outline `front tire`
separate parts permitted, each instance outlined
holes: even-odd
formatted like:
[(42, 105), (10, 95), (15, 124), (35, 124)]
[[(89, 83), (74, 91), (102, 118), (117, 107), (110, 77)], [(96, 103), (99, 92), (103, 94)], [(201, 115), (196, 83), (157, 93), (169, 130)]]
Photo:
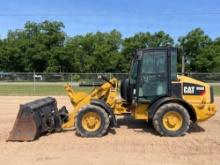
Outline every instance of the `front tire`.
[(169, 103), (161, 106), (156, 112), (153, 117), (153, 125), (155, 129), (160, 135), (165, 136), (170, 136), (172, 137), (181, 136), (185, 135), (189, 128), (190, 122), (190, 117), (187, 111), (183, 106), (176, 103)]
[(93, 105), (88, 105), (84, 107), (78, 112), (78, 113), (76, 117), (76, 133), (81, 136), (84, 137), (100, 137), (106, 134), (108, 130), (109, 124), (110, 122), (109, 117), (105, 110), (103, 108)]

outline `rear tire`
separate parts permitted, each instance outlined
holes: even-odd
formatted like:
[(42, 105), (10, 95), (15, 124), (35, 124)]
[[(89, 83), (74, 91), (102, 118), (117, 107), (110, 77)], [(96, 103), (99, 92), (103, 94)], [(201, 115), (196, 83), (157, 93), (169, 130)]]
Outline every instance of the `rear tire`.
[(81, 136), (84, 137), (100, 137), (106, 134), (107, 133), (110, 121), (108, 115), (104, 109), (98, 106), (92, 105), (88, 105), (84, 107), (78, 112), (78, 113), (76, 117), (76, 133)]
[(187, 111), (183, 106), (176, 103), (169, 103), (161, 106), (156, 112), (153, 117), (153, 125), (155, 129), (160, 135), (165, 136), (170, 136), (172, 137), (181, 136), (185, 135), (189, 128), (190, 122), (190, 117)]

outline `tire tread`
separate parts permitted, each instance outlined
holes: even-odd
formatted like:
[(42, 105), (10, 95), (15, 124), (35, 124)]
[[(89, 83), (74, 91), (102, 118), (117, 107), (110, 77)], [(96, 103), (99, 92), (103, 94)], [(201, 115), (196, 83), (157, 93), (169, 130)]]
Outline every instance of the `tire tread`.
[[(169, 104), (165, 104), (160, 107), (159, 108), (156, 112), (153, 117), (153, 125), (156, 131), (162, 136), (184, 136), (188, 130), (189, 129), (190, 121), (190, 117), (187, 111), (182, 105), (175, 103), (167, 103)], [(171, 109), (169, 108), (174, 108), (179, 110), (182, 111), (183, 114), (185, 118), (183, 125), (184, 130), (179, 133), (180, 134), (175, 135), (171, 135), (167, 130), (167, 132), (162, 129), (162, 126), (161, 126), (159, 121), (160, 119), (161, 114), (165, 111)]]
[[(110, 122), (109, 116), (108, 115), (104, 109), (98, 106), (92, 105), (88, 104), (90, 105), (84, 106), (80, 109), (76, 115), (76, 134), (81, 136), (84, 137), (100, 137), (106, 134), (108, 130)], [(102, 131), (99, 131), (95, 133), (87, 132), (88, 131), (83, 131), (79, 126), (79, 122), (81, 122), (79, 118), (81, 114), (82, 112), (82, 114), (86, 112), (87, 111), (89, 110), (87, 109), (94, 109), (94, 108), (102, 113), (104, 118), (104, 125), (101, 130)]]

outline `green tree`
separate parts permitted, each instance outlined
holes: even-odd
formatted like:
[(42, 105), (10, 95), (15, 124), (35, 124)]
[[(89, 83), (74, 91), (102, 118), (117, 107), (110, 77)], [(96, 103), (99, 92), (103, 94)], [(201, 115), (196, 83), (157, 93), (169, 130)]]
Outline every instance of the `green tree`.
[(62, 48), (58, 47), (53, 48), (50, 52), (51, 53), (47, 69), (46, 71), (49, 72), (68, 72), (75, 71), (71, 68), (73, 68), (73, 63), (72, 61), (73, 59), (71, 54), (67, 53), (67, 49), (63, 47)]
[[(205, 49), (209, 48), (209, 47), (212, 43), (212, 41), (209, 36), (205, 34), (203, 30), (199, 28), (197, 28), (188, 33), (187, 35), (178, 39), (179, 43), (179, 48), (182, 49), (182, 52), (186, 58), (186, 71), (194, 71), (198, 72), (201, 71), (210, 70), (207, 68), (206, 70), (203, 65), (204, 65), (204, 61), (207, 57), (207, 59), (211, 59), (211, 55), (207, 55), (208, 52), (206, 51), (205, 53)], [(212, 67), (212, 64), (207, 61), (207, 67)], [(203, 50), (203, 54), (202, 52)]]
[[(213, 46), (209, 49), (211, 49), (213, 53), (212, 52), (212, 57), (211, 55), (209, 55), (213, 58), (211, 59), (213, 63), (212, 64), (212, 69), (207, 70), (209, 71), (216, 72), (220, 72), (220, 38), (216, 38), (213, 42)], [(209, 53), (211, 54), (210, 51)]]
[(150, 32), (142, 33), (138, 33), (133, 36), (129, 37), (124, 39), (123, 45), (123, 49), (122, 51), (123, 57), (121, 60), (121, 64), (123, 69), (125, 69), (122, 71), (128, 71), (133, 54), (139, 49), (146, 48), (152, 48), (165, 46), (170, 45), (171, 47), (174, 43), (174, 41), (169, 35), (162, 31), (160, 31), (153, 34), (149, 33)]
[[(84, 35), (80, 35), (69, 37), (63, 31), (65, 27), (63, 23), (58, 21), (46, 21), (38, 23), (29, 21), (27, 21), (22, 30), (9, 30), (7, 37), (4, 39), (0, 40), (0, 71), (29, 72), (35, 71), (36, 72), (128, 72), (133, 54), (139, 49), (152, 47), (150, 48), (165, 46), (169, 45), (174, 46), (174, 40), (169, 35), (162, 31), (154, 33), (147, 32), (145, 33), (137, 33), (130, 37), (123, 39), (121, 34), (118, 30), (113, 30), (110, 32), (104, 32), (88, 33)], [(179, 60), (181, 59), (181, 55), (184, 54), (186, 58), (186, 71), (207, 72), (220, 72), (220, 37), (212, 41), (208, 35), (206, 35), (202, 29), (198, 28), (188, 33), (187, 35), (179, 38), (176, 46), (180, 49)], [(180, 63), (178, 65), (180, 69)]]
[(3, 42), (0, 52), (0, 61), (1, 71), (8, 71), (6, 72), (15, 71), (13, 72), (20, 71), (24, 71), (24, 59), (22, 55), (22, 54), (17, 46), (18, 45), (15, 45), (14, 41), (7, 39), (6, 38)]
[(22, 71), (32, 71), (41, 72), (46, 71), (49, 63), (52, 58), (50, 57), (52, 53), (51, 54), (52, 49), (56, 47), (60, 48), (64, 48), (64, 43), (66, 36), (62, 30), (64, 26), (62, 22), (52, 21), (45, 21), (41, 23), (29, 22), (24, 25), (24, 29), (22, 30), (9, 31), (7, 37), (3, 42), (3, 44), (0, 56), (2, 57), (0, 66), (2, 70), (9, 71), (15, 71), (17, 72)]
[(67, 51), (72, 53), (72, 59), (75, 66), (78, 66), (74, 68), (80, 72), (104, 72), (117, 71), (118, 65), (118, 59), (120, 55), (119, 51), (121, 46), (122, 38), (121, 40), (121, 35), (118, 31), (114, 30), (109, 33), (105, 32), (106, 33), (98, 32), (94, 34), (92, 33), (88, 33), (84, 36), (81, 36), (81, 35), (70, 38), (66, 45)]

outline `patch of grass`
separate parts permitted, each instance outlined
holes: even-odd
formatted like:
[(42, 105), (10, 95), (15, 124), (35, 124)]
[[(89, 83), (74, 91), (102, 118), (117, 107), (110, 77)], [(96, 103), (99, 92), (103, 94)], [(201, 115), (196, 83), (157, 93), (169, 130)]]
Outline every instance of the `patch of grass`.
[(214, 90), (215, 97), (216, 96), (220, 96), (220, 86), (213, 86)]
[[(28, 95), (32, 96), (37, 95), (41, 96), (46, 95), (66, 95), (66, 92), (63, 85), (52, 84), (40, 85), (36, 85), (34, 88), (34, 85), (28, 84), (23, 85), (21, 84), (17, 85), (13, 85), (9, 84), (11, 85), (0, 85), (0, 95), (3, 96), (11, 95), (14, 96), (22, 96)], [(87, 92), (91, 91), (92, 88), (88, 87), (75, 87), (74, 85), (73, 89), (77, 92), (78, 91), (82, 91)]]

